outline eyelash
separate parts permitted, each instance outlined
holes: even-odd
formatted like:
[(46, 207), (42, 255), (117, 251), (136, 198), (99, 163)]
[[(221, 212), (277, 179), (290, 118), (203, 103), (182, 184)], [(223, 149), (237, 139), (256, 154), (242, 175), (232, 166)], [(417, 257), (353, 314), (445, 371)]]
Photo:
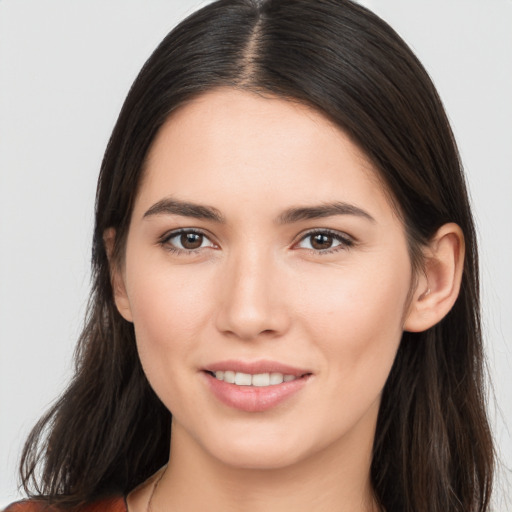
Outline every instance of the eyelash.
[[(343, 250), (349, 249), (354, 245), (354, 241), (349, 237), (340, 233), (340, 232), (327, 229), (316, 229), (302, 234), (298, 241), (293, 244), (293, 248), (297, 246), (302, 242), (317, 235), (322, 235), (330, 237), (340, 244), (326, 249), (303, 248), (307, 251), (316, 255), (322, 255), (331, 254)], [(191, 234), (203, 237), (203, 241), (208, 240), (212, 245), (207, 247), (215, 247), (215, 245), (205, 233), (200, 230), (188, 228), (190, 229), (181, 229), (167, 233), (159, 240), (159, 244), (172, 253), (177, 254), (194, 255), (206, 247), (200, 247), (193, 249), (181, 249), (171, 244), (170, 240), (179, 236), (184, 235)]]
[(176, 254), (195, 255), (202, 249), (205, 247), (199, 247), (195, 249), (184, 249), (173, 246), (170, 242), (171, 239), (178, 237), (182, 235), (186, 235), (191, 234), (201, 236), (204, 240), (208, 240), (215, 247), (215, 243), (211, 241), (209, 237), (202, 231), (197, 229), (193, 229), (181, 229), (177, 230), (167, 233), (159, 240), (159, 244), (167, 250), (172, 253)]
[(317, 255), (326, 255), (349, 249), (354, 246), (354, 240), (347, 235), (340, 233), (340, 232), (328, 229), (316, 229), (301, 235), (299, 241), (294, 244), (295, 246), (309, 238), (311, 238), (317, 235), (325, 235), (340, 243), (338, 245), (325, 249), (320, 249), (320, 250), (305, 248), (308, 251)]

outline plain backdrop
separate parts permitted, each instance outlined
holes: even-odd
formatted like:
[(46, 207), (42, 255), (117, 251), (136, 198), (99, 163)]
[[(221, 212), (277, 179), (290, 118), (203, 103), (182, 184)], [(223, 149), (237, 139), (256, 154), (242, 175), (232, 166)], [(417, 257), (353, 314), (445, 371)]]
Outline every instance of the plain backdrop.
[[(72, 351), (82, 323), (89, 287), (89, 267), (95, 185), (103, 152), (128, 88), (151, 51), (176, 22), (205, 2), (189, 0), (0, 0), (0, 508), (21, 495), (17, 492), (16, 469), (21, 446), (31, 426), (62, 389), (72, 373)], [(466, 169), (480, 238), (483, 293), (484, 325), (490, 372), (497, 402), (490, 409), (503, 469), (494, 509), (500, 512), (510, 510), (503, 500), (508, 484), (504, 476), (512, 466), (512, 348), (512, 54), (512, 0), (369, 0), (364, 2), (390, 23), (412, 47), (433, 78), (444, 101), (456, 135)]]

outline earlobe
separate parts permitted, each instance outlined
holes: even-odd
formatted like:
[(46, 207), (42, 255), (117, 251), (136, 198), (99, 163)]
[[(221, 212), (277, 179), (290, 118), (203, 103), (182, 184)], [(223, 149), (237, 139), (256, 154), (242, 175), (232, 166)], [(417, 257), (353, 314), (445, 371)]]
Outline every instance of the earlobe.
[(456, 223), (449, 223), (444, 225), (438, 230), (425, 250), (424, 274), (419, 277), (403, 327), (405, 331), (416, 332), (424, 331), (436, 324), (451, 310), (458, 296), (462, 278), (464, 259), (464, 237), (462, 231)]
[(132, 316), (131, 309), (126, 290), (123, 273), (119, 263), (114, 256), (114, 248), (116, 233), (114, 228), (109, 228), (104, 231), (103, 238), (109, 264), (110, 279), (114, 298), (118, 311), (125, 320), (132, 322)]

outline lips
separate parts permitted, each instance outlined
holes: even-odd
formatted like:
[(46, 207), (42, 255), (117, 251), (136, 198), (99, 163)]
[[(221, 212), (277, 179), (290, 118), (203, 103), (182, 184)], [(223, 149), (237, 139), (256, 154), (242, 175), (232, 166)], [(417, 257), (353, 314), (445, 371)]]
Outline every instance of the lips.
[(252, 374), (241, 372), (237, 372), (230, 370), (224, 371), (220, 370), (210, 374), (218, 380), (241, 386), (248, 386), (265, 387), (267, 386), (278, 385), (284, 382), (289, 382), (299, 378), (289, 374), (284, 374), (277, 372), (272, 372)]
[(270, 361), (245, 362), (239, 361), (224, 361), (208, 365), (203, 371), (208, 386), (216, 398), (227, 406), (248, 412), (262, 412), (275, 407), (290, 398), (302, 389), (311, 376), (313, 372)]

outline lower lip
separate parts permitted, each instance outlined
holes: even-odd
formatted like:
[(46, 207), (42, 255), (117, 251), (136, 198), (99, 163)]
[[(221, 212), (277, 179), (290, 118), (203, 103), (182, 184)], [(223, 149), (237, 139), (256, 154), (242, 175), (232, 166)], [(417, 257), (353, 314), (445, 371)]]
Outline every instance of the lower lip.
[(277, 406), (288, 399), (301, 390), (309, 379), (310, 375), (306, 375), (292, 381), (265, 387), (247, 386), (240, 386), (216, 379), (211, 374), (204, 372), (210, 388), (215, 396), (224, 404), (237, 409), (248, 412), (262, 412)]

